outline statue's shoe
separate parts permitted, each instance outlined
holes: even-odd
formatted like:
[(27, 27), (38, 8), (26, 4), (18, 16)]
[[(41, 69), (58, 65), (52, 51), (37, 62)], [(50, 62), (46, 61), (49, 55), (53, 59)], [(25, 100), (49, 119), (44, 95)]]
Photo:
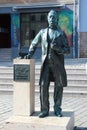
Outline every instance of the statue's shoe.
[(58, 117), (62, 117), (63, 116), (61, 112), (62, 111), (55, 111), (55, 115)]
[(49, 113), (47, 112), (42, 112), (39, 114), (39, 118), (43, 118), (49, 115)]

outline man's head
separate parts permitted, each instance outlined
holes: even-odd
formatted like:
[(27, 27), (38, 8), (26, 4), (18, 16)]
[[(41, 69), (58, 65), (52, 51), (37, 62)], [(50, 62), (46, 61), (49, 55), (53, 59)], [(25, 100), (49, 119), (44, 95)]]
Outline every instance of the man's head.
[(48, 14), (48, 18), (47, 16), (48, 20), (48, 23), (50, 28), (56, 28), (58, 24), (58, 19), (57, 12), (53, 10), (51, 10)]

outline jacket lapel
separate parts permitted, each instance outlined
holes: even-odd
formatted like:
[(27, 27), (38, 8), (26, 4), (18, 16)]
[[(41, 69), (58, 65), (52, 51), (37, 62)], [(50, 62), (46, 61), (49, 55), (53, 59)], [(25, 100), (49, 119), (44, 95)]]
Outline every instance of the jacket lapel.
[(45, 34), (45, 39), (47, 42), (47, 31), (48, 29), (46, 27)]
[(48, 28), (47, 27), (44, 31), (43, 38), (43, 40), (46, 46), (48, 46), (47, 37), (47, 32)]

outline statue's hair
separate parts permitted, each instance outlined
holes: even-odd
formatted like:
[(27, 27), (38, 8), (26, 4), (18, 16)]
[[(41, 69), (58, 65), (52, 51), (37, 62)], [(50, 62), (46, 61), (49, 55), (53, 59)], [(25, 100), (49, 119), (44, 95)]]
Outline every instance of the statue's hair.
[(47, 17), (48, 20), (48, 18), (51, 13), (55, 15), (58, 21), (59, 18), (57, 12), (54, 10), (50, 10)]
[(49, 14), (48, 12), (48, 17), (50, 13), (52, 13), (57, 16), (57, 12), (54, 10), (50, 10)]

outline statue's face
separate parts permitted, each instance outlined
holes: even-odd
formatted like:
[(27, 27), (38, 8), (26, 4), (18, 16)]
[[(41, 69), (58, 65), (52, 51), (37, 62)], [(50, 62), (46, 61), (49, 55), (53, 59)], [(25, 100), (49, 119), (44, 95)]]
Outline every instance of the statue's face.
[(49, 27), (53, 27), (51, 28), (57, 27), (57, 23), (58, 21), (56, 13), (54, 11), (50, 11), (48, 15), (48, 21)]

